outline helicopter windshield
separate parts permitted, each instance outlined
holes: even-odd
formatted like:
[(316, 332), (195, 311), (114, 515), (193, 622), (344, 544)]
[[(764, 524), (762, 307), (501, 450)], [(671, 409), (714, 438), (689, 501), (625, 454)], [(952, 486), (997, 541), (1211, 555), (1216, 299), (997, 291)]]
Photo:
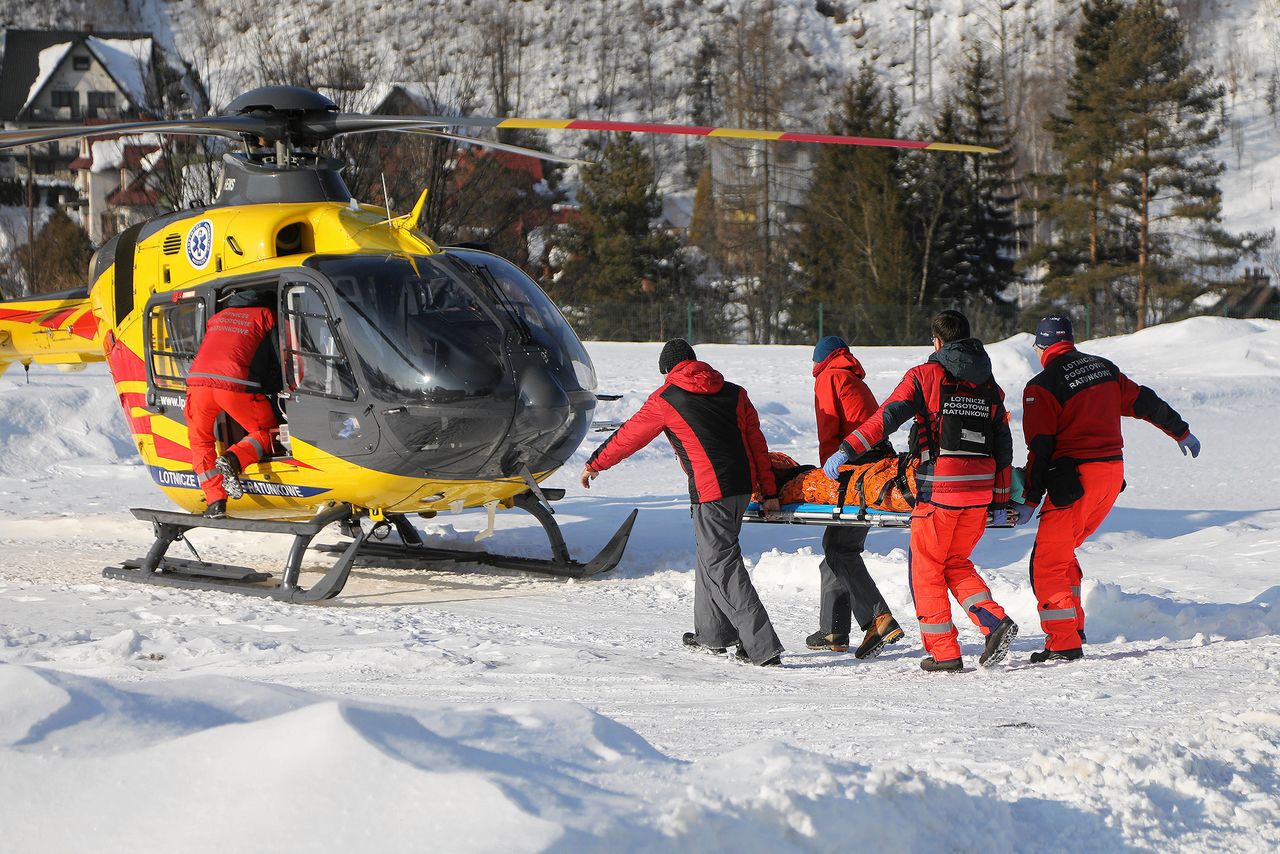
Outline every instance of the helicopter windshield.
[(428, 257), (372, 255), (312, 259), (310, 263), (330, 280), (338, 297), (338, 310), (372, 390), (382, 397), (426, 403), (438, 403), (491, 394), (502, 381), (505, 369), (502, 354), (503, 329), (485, 312), (474, 291), (452, 266)]
[(554, 360), (566, 389), (578, 388), (587, 391), (594, 391), (597, 381), (592, 363), (584, 347), (554, 303), (529, 276), (514, 264), (498, 256), (474, 250), (449, 249), (447, 254), (461, 260), (471, 267), (488, 272), (499, 289), (509, 311), (513, 311), (528, 329), (535, 342), (547, 350)]

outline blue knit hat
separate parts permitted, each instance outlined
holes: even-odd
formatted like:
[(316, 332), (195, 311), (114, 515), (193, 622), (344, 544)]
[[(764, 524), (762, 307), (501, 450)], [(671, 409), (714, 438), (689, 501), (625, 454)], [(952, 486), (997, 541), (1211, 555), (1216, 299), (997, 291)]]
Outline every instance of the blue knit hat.
[(848, 347), (847, 343), (839, 336), (832, 335), (822, 338), (817, 344), (814, 350), (812, 360), (815, 363), (821, 363), (832, 354), (835, 350)]
[(1063, 341), (1074, 342), (1074, 336), (1072, 324), (1070, 318), (1065, 315), (1053, 315), (1041, 319), (1038, 324), (1035, 337), (1035, 346), (1045, 349), (1056, 343)]

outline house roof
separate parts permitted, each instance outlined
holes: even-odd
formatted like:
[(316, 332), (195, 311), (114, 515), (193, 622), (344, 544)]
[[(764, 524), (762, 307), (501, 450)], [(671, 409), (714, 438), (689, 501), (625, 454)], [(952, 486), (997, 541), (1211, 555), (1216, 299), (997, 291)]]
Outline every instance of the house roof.
[[(92, 40), (89, 48), (132, 101), (139, 98), (138, 83), (126, 71), (119, 55), (128, 53), (120, 44), (152, 39), (150, 32), (111, 32), (89, 33), (78, 31), (8, 29), (5, 33), (3, 62), (0, 66), (0, 121), (14, 121), (30, 99), (33, 87), (41, 76), (41, 52), (65, 44), (70, 47)], [(46, 53), (46, 66), (56, 56), (59, 60), (65, 56), (66, 50)], [(54, 69), (50, 68), (46, 70), (50, 75)]]

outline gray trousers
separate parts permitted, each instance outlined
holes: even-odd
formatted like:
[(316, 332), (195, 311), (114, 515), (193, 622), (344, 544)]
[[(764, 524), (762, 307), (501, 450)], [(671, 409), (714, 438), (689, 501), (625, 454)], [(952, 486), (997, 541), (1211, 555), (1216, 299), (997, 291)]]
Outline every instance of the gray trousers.
[(743, 562), (739, 541), (743, 515), (749, 502), (749, 495), (738, 495), (692, 505), (692, 515), (698, 562), (695, 575), (694, 606), (694, 625), (696, 638), (701, 645), (712, 647), (728, 647), (739, 641), (752, 662), (759, 664), (781, 653), (783, 649)]
[(831, 526), (826, 528), (823, 538), (824, 559), (820, 566), (821, 592), (820, 617), (820, 632), (845, 635), (851, 632), (851, 615), (863, 631), (869, 629), (878, 615), (891, 612), (867, 569), (862, 554), (868, 532), (868, 528)]

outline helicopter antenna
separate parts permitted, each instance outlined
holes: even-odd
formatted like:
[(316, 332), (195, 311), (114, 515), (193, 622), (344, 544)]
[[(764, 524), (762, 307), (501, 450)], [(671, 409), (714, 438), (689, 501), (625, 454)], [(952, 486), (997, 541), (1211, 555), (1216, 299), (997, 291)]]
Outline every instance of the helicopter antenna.
[(385, 176), (385, 172), (380, 173), (384, 194), (384, 201), (386, 209), (388, 226), (391, 226), (392, 216), (390, 206), (390, 201)]

